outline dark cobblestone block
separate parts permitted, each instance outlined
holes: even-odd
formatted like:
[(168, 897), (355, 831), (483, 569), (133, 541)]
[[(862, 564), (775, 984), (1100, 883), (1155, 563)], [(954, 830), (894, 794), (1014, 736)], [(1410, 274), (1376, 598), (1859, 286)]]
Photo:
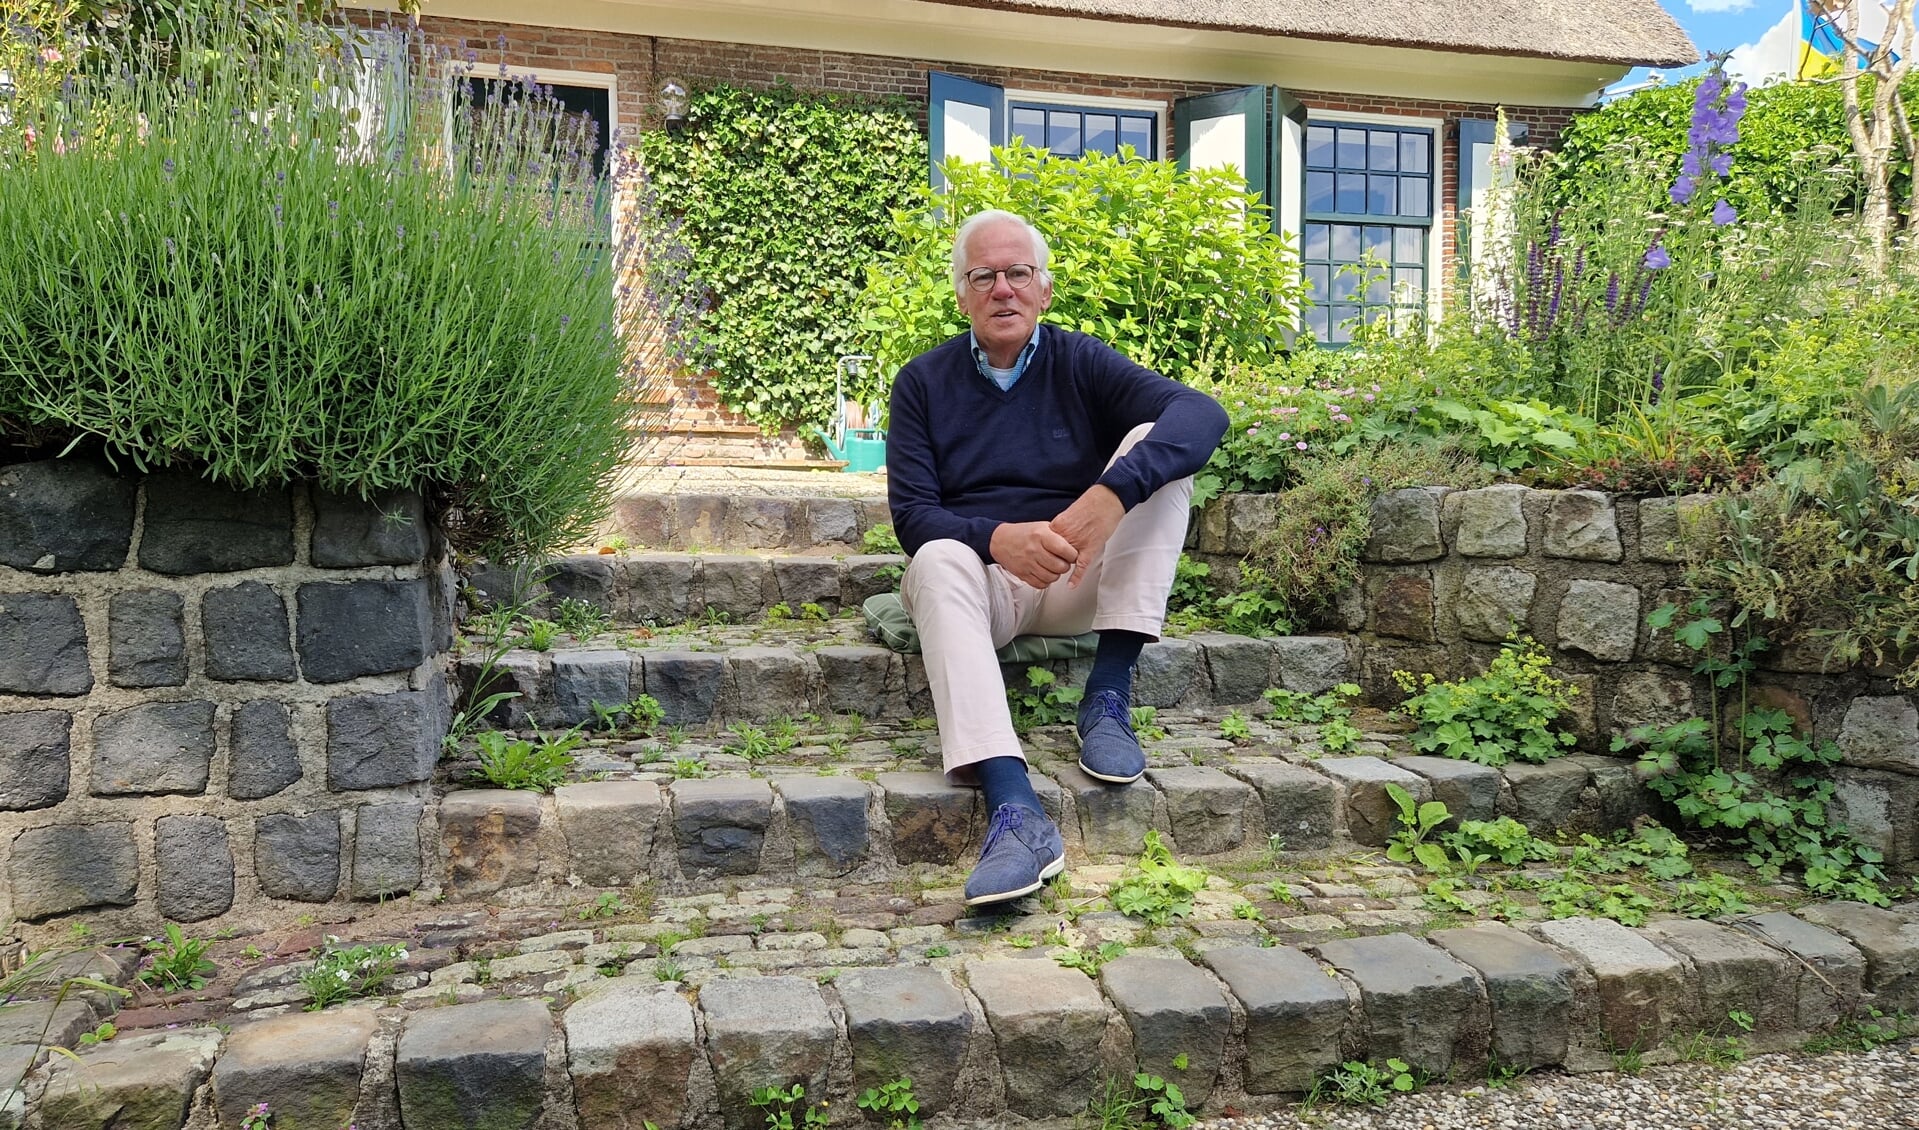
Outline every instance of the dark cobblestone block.
[(869, 597), (897, 590), (907, 559), (903, 554), (864, 554), (846, 557), (843, 562), (844, 570), (842, 582), (841, 602), (843, 607), (860, 607)]
[(336, 683), (367, 675), (410, 670), (425, 661), (433, 628), (428, 586), (424, 580), (302, 584), (298, 591), (298, 644), (302, 671), (309, 682)]
[(725, 614), (740, 622), (758, 620), (767, 605), (768, 568), (765, 559), (753, 556), (705, 555), (701, 562), (702, 606)]
[(1210, 676), (1213, 702), (1223, 705), (1256, 702), (1273, 683), (1274, 651), (1268, 642), (1243, 636), (1210, 632), (1195, 634), (1189, 639), (1203, 647)]
[(698, 1006), (706, 1019), (707, 1048), (719, 1094), (718, 1099), (726, 1130), (746, 1130), (766, 1124), (764, 1110), (749, 1103), (753, 1091), (773, 1080), (799, 1083), (808, 1096), (825, 1093), (836, 1041), (836, 1025), (816, 983), (811, 978), (776, 976), (710, 982), (701, 989)]
[(1230, 1022), (1229, 1005), (1217, 986), (1204, 972), (1179, 957), (1124, 956), (1103, 966), (1098, 980), (1130, 1028), (1137, 1070), (1178, 1080), (1189, 1107), (1200, 1108), (1207, 1100), (1222, 1066)]
[(556, 612), (560, 601), (569, 599), (588, 603), (607, 615), (618, 615), (623, 611), (619, 588), (619, 568), (612, 555), (584, 554), (559, 557), (548, 562), (544, 571), (549, 614)]
[(251, 800), (272, 796), (300, 779), (302, 771), (297, 745), (292, 735), (290, 710), (283, 704), (268, 700), (254, 700), (235, 709), (230, 726), (230, 761), (227, 794), (234, 799)]
[(1146, 831), (1152, 828), (1155, 791), (1143, 781), (1117, 785), (1094, 780), (1074, 764), (1057, 769), (1055, 776), (1063, 790), (1073, 798), (1073, 806), (1078, 815), (1080, 839), (1085, 851), (1091, 854), (1137, 855), (1141, 849)]
[(1463, 1077), (1483, 1073), (1489, 1058), (1492, 1014), (1475, 973), (1442, 950), (1408, 934), (1388, 935), (1329, 941), (1318, 947), (1320, 957), (1350, 977), (1360, 988), (1368, 1038), (1366, 1046), (1370, 1057), (1393, 1056), (1435, 1075), (1455, 1073)]
[(0, 566), (39, 572), (101, 571), (118, 569), (124, 564), (132, 537), (138, 480), (121, 476), (87, 459), (38, 461), (0, 468)]
[(316, 489), (313, 493), (315, 520), (311, 538), (311, 561), (316, 567), (329, 568), (418, 564), (428, 549), (429, 531), (423, 498), (413, 491), (383, 491), (368, 499), (338, 495)]
[(1257, 801), (1253, 787), (1211, 767), (1187, 766), (1148, 770), (1148, 779), (1166, 798), (1169, 822), (1177, 849), (1182, 854), (1215, 854), (1232, 850), (1244, 841), (1249, 810)]
[(1380, 635), (1429, 643), (1436, 639), (1434, 586), (1430, 574), (1423, 572), (1394, 572), (1368, 577), (1369, 603), (1373, 612), (1373, 630)]
[(1502, 768), (1510, 791), (1513, 817), (1541, 836), (1570, 825), (1589, 780), (1588, 771), (1582, 763), (1561, 758), (1541, 764), (1512, 762)]
[(130, 822), (106, 822), (85, 825), (69, 824), (27, 829), (13, 839), (10, 872), (13, 915), (25, 919), (36, 919), (95, 906), (129, 906), (134, 904), (138, 881), (138, 860)]
[(1315, 762), (1315, 769), (1338, 782), (1346, 796), (1346, 822), (1352, 838), (1360, 844), (1375, 847), (1384, 847), (1397, 828), (1398, 808), (1384, 789), (1387, 783), (1396, 784), (1422, 803), (1432, 798), (1432, 786), (1426, 779), (1378, 758), (1355, 756), (1338, 758), (1323, 758)]
[(1288, 850), (1308, 850), (1329, 847), (1336, 838), (1344, 799), (1340, 787), (1330, 778), (1300, 766), (1275, 763), (1235, 765), (1229, 771), (1253, 786), (1263, 804), (1267, 834), (1278, 836)]
[(390, 787), (425, 781), (431, 776), (448, 723), (444, 689), (437, 680), (426, 691), (340, 697), (327, 703), (327, 787), (335, 791)]
[(867, 857), (869, 843), (868, 788), (863, 782), (850, 778), (792, 777), (776, 782), (783, 800), (798, 868), (802, 874), (830, 876), (847, 874)]
[(1271, 639), (1270, 643), (1274, 650), (1278, 685), (1295, 693), (1318, 695), (1353, 679), (1347, 639), (1333, 636), (1291, 636)]
[(334, 1129), (353, 1122), (370, 1045), (379, 1027), (372, 1009), (335, 1009), (317, 1013), (294, 1013), (236, 1026), (214, 1068), (212, 1093), (220, 1127), (236, 1127), (257, 1104), (269, 1103), (275, 1122), (285, 1127)]
[(726, 665), (723, 656), (711, 653), (672, 651), (650, 651), (644, 653), (643, 667), (645, 692), (657, 700), (664, 711), (662, 724), (667, 726), (704, 723), (713, 719), (725, 679)]
[(654, 841), (665, 805), (659, 785), (649, 781), (596, 781), (559, 787), (555, 795), (555, 809), (566, 838), (572, 873), (594, 886), (620, 886), (641, 882), (649, 875)]
[(1369, 539), (1363, 551), (1363, 559), (1372, 562), (1403, 563), (1428, 561), (1444, 556), (1445, 547), (1441, 538), (1440, 504), (1446, 490), (1433, 487), (1413, 487), (1384, 493), (1375, 500), (1372, 507)]
[(163, 917), (180, 922), (200, 921), (226, 912), (234, 900), (234, 865), (225, 822), (214, 816), (165, 816), (155, 822), (155, 844), (158, 879), (158, 907)]
[(709, 549), (725, 544), (727, 532), (726, 519), (729, 501), (726, 497), (715, 495), (681, 495), (677, 497), (673, 525), (674, 549)]
[(660, 553), (633, 555), (621, 563), (627, 597), (623, 613), (626, 619), (634, 623), (674, 624), (686, 621), (696, 615), (696, 599), (699, 588), (699, 557), (681, 554)]
[(356, 811), (351, 871), (347, 894), (354, 899), (379, 899), (415, 889), (421, 881), (421, 855), (420, 832), (424, 806), (419, 800), (363, 806)]
[(929, 1117), (954, 1105), (960, 1074), (974, 1022), (963, 995), (937, 970), (924, 967), (851, 969), (834, 982), (846, 1014), (846, 1026), (853, 1059), (854, 1091), (879, 1087), (900, 1078), (911, 1078), (920, 1113)]
[(144, 589), (113, 594), (109, 608), (109, 634), (110, 646), (109, 681), (115, 686), (137, 688), (184, 685), (188, 674), (183, 623), (183, 600), (178, 594), (162, 590)]
[(0, 714), (0, 810), (32, 810), (50, 806), (64, 799), (69, 791), (71, 714), (65, 711), (43, 710)]
[(805, 604), (813, 604), (830, 614), (839, 611), (843, 568), (840, 562), (831, 558), (788, 556), (771, 559), (774, 594), (798, 616)]
[(1464, 928), (1435, 931), (1428, 939), (1477, 973), (1485, 985), (1491, 1011), (1493, 1030), (1491, 1052), (1498, 1065), (1528, 1070), (1565, 1064), (1569, 1048), (1568, 1034), (1574, 1024), (1575, 969), (1550, 948), (1503, 924), (1484, 923)]
[(37, 593), (0, 593), (0, 694), (70, 696), (86, 694), (94, 684), (87, 653), (87, 635), (77, 602), (73, 596)]
[(812, 654), (821, 675), (821, 708), (824, 713), (859, 713), (869, 718), (903, 713), (904, 673), (893, 652), (884, 647), (851, 645), (822, 647)]
[(1342, 1062), (1342, 1047), (1348, 1045), (1349, 1005), (1344, 989), (1314, 960), (1298, 950), (1283, 946), (1268, 948), (1231, 946), (1207, 949), (1203, 958), (1245, 1010), (1247, 1048), (1244, 1086), (1249, 1093), (1268, 1094), (1308, 1091), (1319, 1077)]
[(163, 472), (146, 479), (146, 500), (139, 557), (141, 567), (168, 575), (232, 571), (289, 564), (295, 559), (290, 495), (285, 487), (266, 487), (244, 491), (210, 483), (190, 472)]
[(535, 1000), (491, 1000), (421, 1010), (410, 1014), (396, 1050), (395, 1072), (402, 1125), (450, 1130), (531, 1130), (539, 1121), (545, 1095), (546, 1046), (554, 1024), (545, 1005)]
[(708, 872), (726, 875), (748, 875), (758, 872), (765, 833), (772, 817), (772, 791), (765, 780), (678, 780), (671, 786), (672, 816), (677, 853), (682, 869), (690, 874)]
[(205, 790), (215, 746), (214, 731), (215, 704), (208, 701), (177, 703), (151, 703), (100, 716), (93, 724), (94, 748), (90, 789), (97, 796), (181, 793), (194, 795)]
[(279, 593), (263, 582), (249, 581), (232, 587), (207, 590), (202, 599), (202, 631), (206, 646), (206, 668), (209, 678), (225, 681), (292, 681), (297, 677), (293, 652), (289, 640), (287, 610)]
[(1132, 701), (1137, 704), (1162, 709), (1170, 709), (1185, 703), (1210, 699), (1211, 693), (1204, 652), (1198, 643), (1184, 639), (1164, 639), (1144, 645), (1135, 669)]
[(632, 690), (632, 657), (624, 650), (572, 650), (554, 653), (552, 658), (553, 704), (550, 711), (541, 712), (541, 721), (549, 725), (572, 726), (592, 721), (595, 716), (591, 707), (596, 704), (615, 711), (634, 697)]
[(278, 814), (256, 817), (254, 867), (262, 893), (270, 897), (309, 902), (326, 902), (333, 898), (339, 887), (341, 851), (340, 817), (336, 811), (324, 811), (305, 816)]
[(726, 657), (731, 673), (731, 694), (726, 713), (729, 717), (749, 719), (758, 722), (799, 715), (809, 711), (812, 667), (798, 652), (788, 648), (764, 647), (733, 648)]
[(896, 772), (879, 774), (878, 783), (884, 794), (884, 808), (891, 826), (895, 860), (901, 864), (922, 863), (952, 864), (964, 860), (973, 841), (978, 798), (977, 790), (950, 785), (942, 772)]
[(1395, 759), (1393, 765), (1418, 774), (1431, 784), (1433, 798), (1445, 804), (1455, 820), (1492, 820), (1497, 816), (1503, 778), (1497, 769), (1471, 762), (1436, 756), (1414, 756)]
[(1100, 1049), (1113, 1014), (1092, 980), (1044, 960), (982, 960), (967, 964), (967, 979), (984, 1012), (994, 1038), (1009, 1112), (1027, 1118), (1067, 1117), (1082, 1112), (1101, 1086)]
[(726, 545), (758, 549), (782, 548), (791, 544), (795, 527), (804, 530), (803, 502), (799, 500), (773, 497), (741, 496), (730, 500), (727, 517)]

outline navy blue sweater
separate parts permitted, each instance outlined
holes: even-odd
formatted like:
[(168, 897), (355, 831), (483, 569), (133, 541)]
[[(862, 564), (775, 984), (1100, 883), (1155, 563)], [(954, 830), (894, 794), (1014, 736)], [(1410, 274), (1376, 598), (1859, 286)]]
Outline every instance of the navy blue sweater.
[[(1195, 473), (1206, 463), (1229, 423), (1225, 411), (1209, 396), (1138, 366), (1096, 338), (1047, 325), (1041, 332), (1039, 345), (1022, 377), (1004, 392), (979, 373), (965, 333), (911, 360), (898, 374), (892, 390), (886, 457), (890, 506), (900, 543), (910, 555), (933, 539), (959, 539), (991, 563), (990, 539), (1002, 522), (1051, 521), (1097, 481), (1113, 490), (1128, 511), (1170, 481)], [(1130, 429), (1148, 421), (1155, 425), (1151, 434), (1104, 474), (1102, 470)]]

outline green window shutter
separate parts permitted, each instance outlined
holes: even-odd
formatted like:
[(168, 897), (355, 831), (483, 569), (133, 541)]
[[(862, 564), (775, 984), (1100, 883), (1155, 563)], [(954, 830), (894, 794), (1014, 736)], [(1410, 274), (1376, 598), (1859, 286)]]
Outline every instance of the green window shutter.
[(929, 180), (934, 189), (943, 189), (945, 182), (942, 166), (950, 160), (987, 161), (991, 159), (990, 148), (1006, 144), (1006, 113), (1004, 93), (1001, 87), (937, 71), (928, 73)]

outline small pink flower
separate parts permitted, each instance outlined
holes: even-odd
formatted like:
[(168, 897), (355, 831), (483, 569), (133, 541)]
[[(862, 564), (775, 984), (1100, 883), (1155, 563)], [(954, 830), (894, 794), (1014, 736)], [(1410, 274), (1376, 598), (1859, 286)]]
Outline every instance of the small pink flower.
[(1295, 445), (1298, 450), (1303, 451), (1308, 450), (1308, 444), (1304, 441), (1298, 441)]
[(1375, 401), (1375, 394), (1371, 393), (1368, 393), (1363, 396), (1364, 401), (1370, 403)]
[(1257, 425), (1246, 428), (1246, 435), (1251, 436), (1256, 435), (1258, 430)]
[(1290, 433), (1286, 432), (1281, 432), (1278, 438), (1281, 442), (1290, 441), (1292, 438)]
[(42, 48), (40, 54), (43, 61), (49, 64), (55, 64), (63, 61), (63, 55), (56, 47), (50, 46)]

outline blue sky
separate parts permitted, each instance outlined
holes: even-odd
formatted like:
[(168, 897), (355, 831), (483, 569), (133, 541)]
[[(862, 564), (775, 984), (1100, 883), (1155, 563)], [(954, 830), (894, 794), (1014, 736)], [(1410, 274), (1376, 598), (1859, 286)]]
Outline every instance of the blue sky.
[[(1791, 16), (1796, 19), (1799, 8), (1795, 0), (1660, 0), (1665, 9), (1676, 18), (1691, 37), (1702, 54), (1727, 51), (1756, 42), (1770, 30)], [(1629, 76), (1626, 82), (1638, 82), (1646, 76), (1642, 68)], [(1671, 72), (1668, 77), (1676, 77), (1687, 72)]]

